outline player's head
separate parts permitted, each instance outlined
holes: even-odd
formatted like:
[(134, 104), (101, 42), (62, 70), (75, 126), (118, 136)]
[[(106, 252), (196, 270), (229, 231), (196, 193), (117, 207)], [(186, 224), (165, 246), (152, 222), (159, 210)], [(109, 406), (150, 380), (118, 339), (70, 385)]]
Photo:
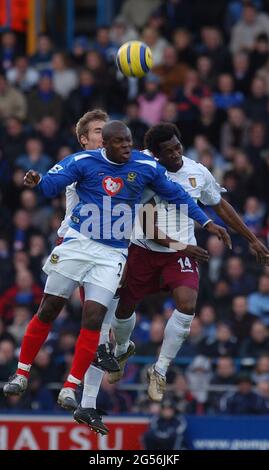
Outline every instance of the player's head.
[(106, 150), (108, 156), (110, 160), (116, 163), (127, 163), (130, 157), (132, 148), (132, 135), (130, 130), (125, 124), (120, 121), (114, 120), (116, 121), (111, 121), (106, 124), (105, 125), (102, 130), (103, 144)]
[(76, 133), (79, 144), (81, 145), (83, 149), (90, 150), (96, 149), (103, 146), (102, 137), (102, 129), (108, 120), (108, 116), (106, 112), (100, 109), (96, 109), (85, 113), (79, 120), (76, 125)]
[(160, 123), (160, 124), (153, 126), (149, 129), (145, 135), (144, 143), (146, 148), (151, 151), (161, 164), (165, 166), (169, 171), (174, 172), (178, 171), (182, 164), (182, 159), (183, 147), (180, 140), (181, 137), (178, 128), (174, 124), (166, 123)]

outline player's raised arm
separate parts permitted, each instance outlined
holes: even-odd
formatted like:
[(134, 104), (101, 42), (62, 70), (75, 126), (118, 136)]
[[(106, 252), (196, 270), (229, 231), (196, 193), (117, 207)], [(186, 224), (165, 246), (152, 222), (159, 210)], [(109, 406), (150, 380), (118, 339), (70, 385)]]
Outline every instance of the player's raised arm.
[(239, 234), (248, 241), (251, 249), (255, 254), (258, 263), (262, 264), (269, 265), (269, 251), (262, 242), (260, 242), (257, 238), (248, 228), (243, 221), (239, 216), (234, 209), (225, 199), (221, 198), (219, 204), (212, 206), (214, 210), (225, 223)]
[(77, 163), (76, 156), (71, 155), (55, 165), (43, 176), (33, 170), (29, 170), (26, 174), (24, 178), (24, 184), (29, 187), (33, 188), (38, 185), (38, 186), (46, 197), (55, 197), (59, 193), (67, 186), (77, 181), (81, 178), (81, 173), (79, 170)]
[(168, 180), (166, 176), (166, 171), (161, 165), (157, 164), (156, 171), (156, 176), (150, 185), (154, 190), (157, 193), (162, 196), (162, 198), (175, 205), (180, 209), (180, 206), (184, 204), (188, 206), (188, 216), (197, 222), (211, 233), (216, 235), (220, 239), (231, 249), (231, 240), (229, 235), (225, 229), (213, 223), (194, 201), (188, 193), (177, 183)]

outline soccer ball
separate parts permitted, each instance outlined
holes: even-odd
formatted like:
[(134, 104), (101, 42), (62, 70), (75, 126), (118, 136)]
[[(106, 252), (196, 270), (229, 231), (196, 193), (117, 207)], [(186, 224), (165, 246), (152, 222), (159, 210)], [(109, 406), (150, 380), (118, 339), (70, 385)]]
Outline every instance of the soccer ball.
[(121, 46), (117, 53), (116, 62), (119, 70), (126, 76), (131, 77), (129, 76), (141, 78), (149, 72), (153, 65), (153, 61), (151, 49), (144, 43), (139, 41), (129, 41)]

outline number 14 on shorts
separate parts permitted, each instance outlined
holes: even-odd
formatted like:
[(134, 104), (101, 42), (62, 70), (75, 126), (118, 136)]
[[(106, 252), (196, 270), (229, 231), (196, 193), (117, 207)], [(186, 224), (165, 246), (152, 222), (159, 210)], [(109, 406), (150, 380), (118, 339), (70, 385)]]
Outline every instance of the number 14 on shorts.
[(194, 272), (194, 270), (190, 260), (188, 257), (180, 257), (178, 260), (179, 266), (180, 264), (181, 272)]

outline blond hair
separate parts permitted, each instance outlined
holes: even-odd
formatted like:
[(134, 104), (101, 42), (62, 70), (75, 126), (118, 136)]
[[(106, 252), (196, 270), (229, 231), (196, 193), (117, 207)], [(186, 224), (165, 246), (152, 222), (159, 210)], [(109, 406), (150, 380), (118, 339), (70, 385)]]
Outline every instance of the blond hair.
[(82, 136), (87, 136), (89, 123), (90, 123), (94, 121), (102, 121), (107, 122), (109, 118), (107, 113), (104, 111), (100, 109), (94, 109), (96, 110), (86, 112), (78, 121), (76, 125), (76, 133), (77, 139), (80, 145), (81, 145), (81, 141), (80, 140)]

